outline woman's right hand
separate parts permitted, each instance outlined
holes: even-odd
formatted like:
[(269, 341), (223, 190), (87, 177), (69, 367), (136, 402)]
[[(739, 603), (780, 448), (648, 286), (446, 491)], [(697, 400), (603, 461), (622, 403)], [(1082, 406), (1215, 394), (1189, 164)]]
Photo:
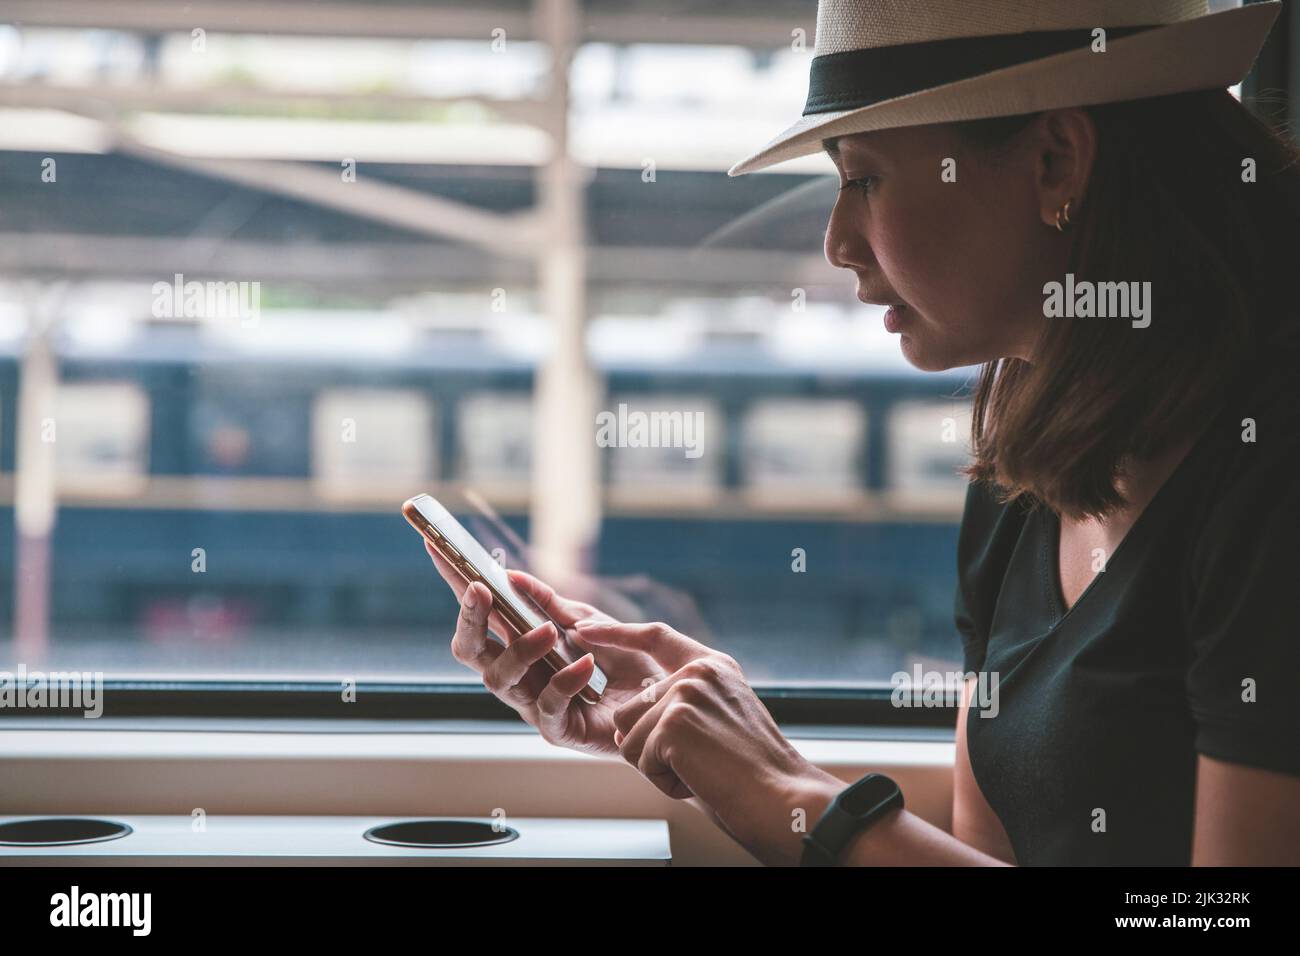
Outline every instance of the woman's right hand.
[[(452, 589), (461, 605), (451, 649), (455, 659), (479, 673), (486, 688), (514, 709), (550, 743), (593, 753), (619, 754), (614, 738), (614, 712), (622, 705), (668, 676), (647, 653), (589, 644), (572, 627), (579, 619), (615, 623), (612, 618), (586, 603), (562, 597), (548, 585), (523, 571), (508, 571), (511, 583), (565, 629), (572, 643), (589, 653), (556, 673), (542, 659), (559, 639), (555, 627), (550, 622), (517, 638), (492, 606), (491, 591), (481, 583), (468, 584), (426, 541), (425, 548), (442, 577)], [(576, 696), (587, 684), (595, 666), (599, 666), (609, 680), (599, 703), (591, 704)], [(489, 629), (505, 642), (505, 647), (488, 637)]]

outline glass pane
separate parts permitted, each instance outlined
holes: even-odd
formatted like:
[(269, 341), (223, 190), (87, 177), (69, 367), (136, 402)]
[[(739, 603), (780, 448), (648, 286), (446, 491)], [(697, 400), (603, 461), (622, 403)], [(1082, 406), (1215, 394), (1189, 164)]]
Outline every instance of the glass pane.
[(0, 73), (10, 92), (0, 118), (0, 174), (7, 255), (0, 306), (0, 669), (61, 667), (123, 676), (299, 678), (479, 682), (449, 654), (457, 607), (398, 508), (421, 491), (443, 500), (506, 566), (539, 569), (561, 590), (626, 620), (662, 620), (736, 655), (757, 683), (881, 686), (917, 661), (957, 662), (952, 616), (955, 547), (969, 411), (960, 395), (973, 370), (923, 374), (906, 363), (878, 308), (857, 301), (852, 276), (826, 263), (822, 240), (839, 182), (825, 155), (804, 156), (763, 175), (729, 179), (725, 170), (802, 110), (816, 10), (793, 2), (648, 18), (610, 3), (578, 37), (565, 69), (569, 99), (548, 115), (556, 52), (530, 37), (490, 44), (470, 4), (437, 37), (359, 23), (359, 36), (321, 36), (309, 16), (262, 35), (215, 6), (202, 38), (183, 28), (142, 31), (113, 4), (81, 4), (65, 23), (0, 24)]
[(140, 487), (147, 468), (149, 423), (148, 398), (141, 389), (130, 383), (61, 384), (57, 392), (54, 417), (44, 423), (42, 438), (53, 442), (56, 451), (55, 460), (61, 486), (65, 488), (90, 485), (97, 493), (127, 492)]
[(422, 485), (434, 472), (434, 412), (426, 396), (416, 391), (326, 388), (316, 394), (312, 407), (314, 477), (324, 494), (353, 496), (386, 493), (389, 497), (403, 489)]
[(616, 396), (609, 409), (598, 412), (596, 442), (601, 448), (609, 448), (611, 491), (660, 495), (710, 495), (718, 490), (721, 479), (720, 467), (721, 459), (710, 446), (722, 432), (720, 416), (715, 402), (700, 395), (643, 394)]
[(754, 493), (792, 496), (814, 494), (851, 497), (860, 490), (862, 482), (861, 468), (866, 436), (865, 411), (860, 405), (842, 400), (759, 399), (748, 409), (742, 426), (744, 474), (745, 483)]
[(457, 404), (458, 424), (459, 477), (466, 483), (476, 487), (489, 486), (519, 489), (527, 486), (531, 469), (533, 424), (532, 402), (527, 394), (481, 393), (465, 396)]
[(892, 409), (890, 425), (890, 487), (901, 493), (952, 495), (959, 499), (964, 498), (966, 481), (957, 471), (970, 459), (971, 408), (966, 401), (899, 401)]

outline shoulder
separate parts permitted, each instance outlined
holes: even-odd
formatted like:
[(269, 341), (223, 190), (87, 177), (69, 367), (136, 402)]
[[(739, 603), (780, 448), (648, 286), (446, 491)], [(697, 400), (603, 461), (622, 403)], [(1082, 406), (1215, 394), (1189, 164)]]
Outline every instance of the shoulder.
[(1300, 726), (1300, 712), (1293, 705), (1292, 675), (1300, 670), (1300, 604), (1293, 595), (1300, 572), (1297, 533), (1300, 529), (1300, 418), (1295, 407), (1293, 360), (1289, 356), (1259, 367), (1255, 381), (1229, 394), (1202, 450), (1195, 518), (1190, 521), (1184, 604), (1190, 652), (1187, 686), (1189, 704), (1198, 726), (1197, 750), (1216, 759), (1300, 774), (1300, 752), (1293, 743)]
[(974, 481), (968, 485), (958, 539), (958, 556), (959, 572), (964, 576), (976, 576), (999, 572), (1004, 568), (1031, 510), (1022, 497), (1005, 502), (1000, 501), (997, 487), (984, 482)]
[(1010, 559), (1030, 512), (1020, 497), (1006, 502), (998, 500), (997, 489), (983, 482), (974, 481), (968, 485), (957, 545), (957, 584), (955, 606), (955, 621), (964, 643), (966, 670), (977, 670), (981, 665), (989, 628)]
[(1200, 577), (1211, 571), (1217, 555), (1227, 548), (1239, 553), (1274, 532), (1283, 531), (1291, 538), (1300, 527), (1296, 510), (1300, 505), (1300, 409), (1296, 386), (1300, 354), (1284, 352), (1249, 367), (1225, 396), (1220, 412), (1209, 424), (1200, 456), (1192, 513), (1186, 516), (1193, 531), (1190, 557), (1193, 576)]

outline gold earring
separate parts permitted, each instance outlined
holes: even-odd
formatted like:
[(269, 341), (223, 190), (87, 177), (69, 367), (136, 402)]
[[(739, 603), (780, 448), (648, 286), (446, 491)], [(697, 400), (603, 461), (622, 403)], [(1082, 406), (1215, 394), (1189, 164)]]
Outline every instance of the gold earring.
[(1057, 211), (1056, 216), (1056, 226), (1059, 232), (1065, 232), (1065, 226), (1071, 223), (1069, 212), (1073, 199), (1067, 201), (1062, 209)]

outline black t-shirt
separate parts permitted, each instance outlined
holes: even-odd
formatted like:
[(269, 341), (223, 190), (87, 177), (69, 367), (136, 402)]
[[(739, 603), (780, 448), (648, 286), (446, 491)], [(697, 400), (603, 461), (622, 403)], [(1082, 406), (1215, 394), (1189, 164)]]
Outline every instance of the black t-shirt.
[[(965, 670), (997, 675), (997, 715), (968, 712), (967, 742), (974, 778), (1005, 828), (1020, 865), (1188, 865), (1191, 857), (1197, 756), (1300, 775), (1300, 437), (1295, 364), (1275, 358), (1242, 376), (1195, 444), (1141, 514), (1088, 587), (1067, 613), (1057, 582), (1058, 520), (1049, 509), (1028, 510), (1019, 499), (1000, 506), (982, 483), (969, 486), (959, 539), (956, 620), (963, 641)], [(1255, 442), (1243, 441), (1244, 419), (1255, 420)]]

